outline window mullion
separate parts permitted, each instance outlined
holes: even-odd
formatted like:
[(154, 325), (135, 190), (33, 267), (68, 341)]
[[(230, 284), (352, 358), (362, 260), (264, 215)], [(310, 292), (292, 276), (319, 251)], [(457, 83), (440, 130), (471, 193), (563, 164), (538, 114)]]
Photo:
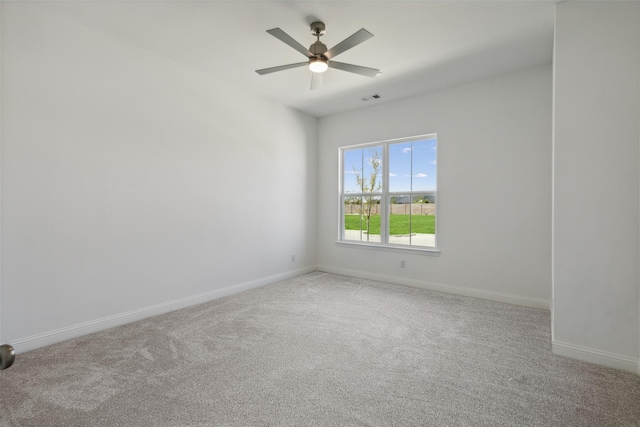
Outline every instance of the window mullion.
[(382, 193), (380, 202), (381, 214), (380, 222), (381, 226), (380, 232), (381, 236), (381, 243), (385, 244), (389, 244), (388, 225), (388, 204), (389, 198), (388, 194), (389, 190), (389, 144), (384, 144), (382, 147), (382, 163), (383, 167), (382, 178)]
[(339, 180), (338, 184), (339, 192), (339, 204), (338, 208), (339, 214), (339, 221), (338, 230), (339, 240), (341, 241), (345, 239), (345, 223), (344, 219), (345, 211), (345, 206), (344, 206), (346, 195), (345, 197), (344, 178), (344, 149), (338, 149), (339, 157)]
[(412, 233), (413, 231), (412, 224), (413, 214), (412, 216), (413, 206), (413, 192), (414, 188), (413, 183), (414, 176), (413, 167), (414, 144), (415, 143), (411, 142), (410, 161), (410, 189), (411, 191), (409, 197), (409, 245), (413, 244), (412, 243)]

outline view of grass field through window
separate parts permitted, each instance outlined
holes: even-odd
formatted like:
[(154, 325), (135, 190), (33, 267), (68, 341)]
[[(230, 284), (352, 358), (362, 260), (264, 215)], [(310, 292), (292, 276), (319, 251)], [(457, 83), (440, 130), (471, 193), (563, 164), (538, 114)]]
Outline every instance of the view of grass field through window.
[(437, 140), (435, 134), (424, 137), (398, 142), (389, 142), (371, 146), (349, 148), (341, 150), (342, 170), (342, 240), (399, 245), (435, 247), (436, 221), (435, 215), (436, 195)]
[[(430, 234), (435, 234), (435, 215), (426, 216), (396, 215), (390, 215), (389, 235), (398, 235), (409, 234), (410, 232)], [(345, 215), (345, 229), (350, 230), (357, 230), (366, 231), (366, 225), (360, 215)], [(371, 220), (369, 234), (380, 234), (380, 215), (372, 215)]]

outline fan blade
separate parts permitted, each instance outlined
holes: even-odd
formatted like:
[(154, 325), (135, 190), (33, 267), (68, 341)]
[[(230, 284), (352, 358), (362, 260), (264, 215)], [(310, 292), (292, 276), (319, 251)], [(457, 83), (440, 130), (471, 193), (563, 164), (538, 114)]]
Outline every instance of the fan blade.
[(318, 73), (312, 72), (312, 77), (310, 90), (316, 90), (321, 88), (322, 86), (323, 77), (323, 73)]
[(314, 56), (308, 49), (303, 46), (282, 30), (279, 28), (275, 28), (267, 31), (268, 33), (277, 38), (286, 44), (298, 51), (304, 55), (309, 58)]
[(328, 60), (358, 45), (374, 36), (363, 28), (358, 31), (329, 50), (323, 54)]
[(300, 62), (302, 63), (297, 63), (280, 66), (256, 70), (256, 73), (262, 75), (271, 73), (299, 67), (306, 66), (308, 65), (308, 62)]
[(329, 61), (328, 63), (329, 67), (361, 75), (369, 77), (376, 77), (380, 72), (380, 70), (351, 64), (334, 61)]

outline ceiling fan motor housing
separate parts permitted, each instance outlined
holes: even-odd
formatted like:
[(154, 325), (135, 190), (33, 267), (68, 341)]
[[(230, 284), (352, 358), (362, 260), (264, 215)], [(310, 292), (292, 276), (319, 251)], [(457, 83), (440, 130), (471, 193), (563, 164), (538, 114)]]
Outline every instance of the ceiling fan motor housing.
[(309, 51), (313, 54), (317, 56), (320, 56), (324, 54), (327, 50), (327, 46), (318, 40), (310, 46)]

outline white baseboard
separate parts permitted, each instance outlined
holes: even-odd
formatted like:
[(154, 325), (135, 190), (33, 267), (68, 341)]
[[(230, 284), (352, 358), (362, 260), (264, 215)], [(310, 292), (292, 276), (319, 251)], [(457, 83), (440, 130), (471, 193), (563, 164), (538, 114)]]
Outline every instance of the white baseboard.
[(158, 304), (127, 312), (90, 321), (51, 331), (20, 339), (12, 340), (11, 344), (14, 348), (17, 354), (25, 352), (71, 339), (115, 327), (161, 314), (199, 304), (230, 295), (315, 271), (316, 267), (307, 267), (246, 282), (164, 303)]
[(317, 269), (325, 272), (372, 280), (430, 290), (495, 301), (539, 309), (550, 310), (550, 302), (546, 300), (519, 296), (475, 289), (459, 287), (441, 284), (413, 279), (367, 272), (346, 269), (324, 266), (318, 266)]
[(629, 357), (589, 348), (580, 346), (557, 341), (552, 341), (552, 352), (555, 354), (583, 361), (613, 368), (634, 373), (640, 374), (640, 359), (636, 359)]

